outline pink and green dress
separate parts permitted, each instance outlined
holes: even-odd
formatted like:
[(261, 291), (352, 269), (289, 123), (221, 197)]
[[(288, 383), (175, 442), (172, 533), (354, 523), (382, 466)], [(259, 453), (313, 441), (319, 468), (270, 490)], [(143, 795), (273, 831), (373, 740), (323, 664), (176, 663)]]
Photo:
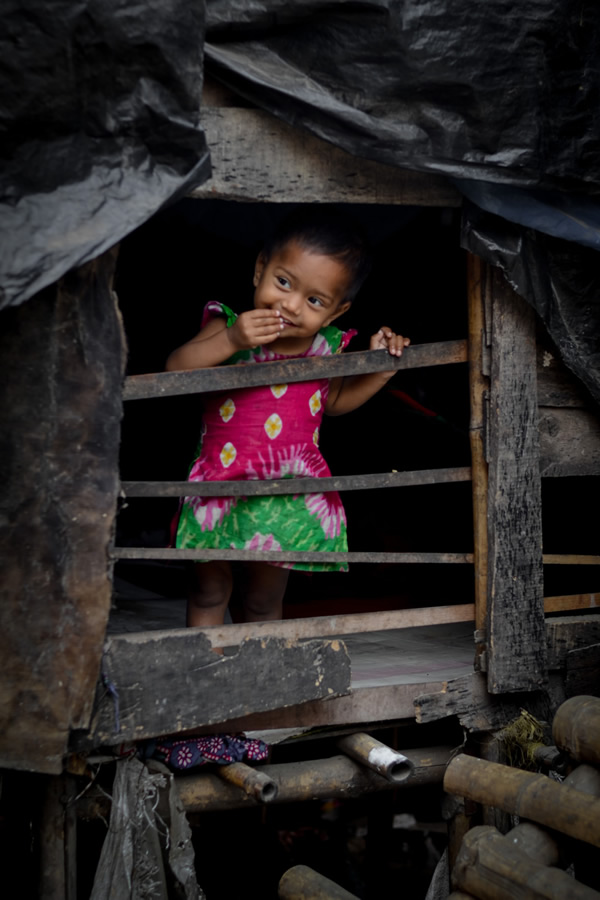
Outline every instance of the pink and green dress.
[[(188, 481), (269, 480), (304, 477), (328, 477), (331, 473), (319, 449), (319, 433), (329, 388), (328, 378), (308, 382), (252, 387), (205, 395), (202, 434), (197, 456), (190, 469)], [(177, 548), (243, 549), (273, 551), (347, 551), (346, 515), (338, 492), (271, 496), (225, 497), (185, 497), (182, 503), (176, 537)], [(330, 324), (319, 331), (302, 357), (326, 356), (342, 352), (356, 332), (343, 332)], [(237, 353), (227, 360), (226, 365), (245, 365), (290, 358), (272, 351), (267, 346)], [(202, 328), (214, 317), (225, 317), (229, 328), (238, 316), (223, 304), (212, 301), (205, 307)], [(283, 561), (274, 565), (309, 571), (346, 570), (347, 566), (336, 563), (291, 563)]]

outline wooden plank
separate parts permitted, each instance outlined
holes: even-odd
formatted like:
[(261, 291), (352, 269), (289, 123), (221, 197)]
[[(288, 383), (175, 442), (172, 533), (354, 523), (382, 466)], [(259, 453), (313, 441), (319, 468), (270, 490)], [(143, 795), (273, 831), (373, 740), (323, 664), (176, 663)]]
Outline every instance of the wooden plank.
[(588, 476), (596, 476), (600, 474), (600, 421), (595, 413), (589, 410), (566, 408), (557, 409), (544, 407), (539, 410), (540, 458), (540, 472), (543, 477)]
[(585, 408), (590, 406), (590, 398), (579, 379), (568, 369), (562, 361), (558, 352), (542, 329), (538, 327), (537, 338), (537, 386), (538, 406), (543, 407), (560, 407)]
[(355, 374), (365, 374), (379, 371), (402, 370), (467, 362), (467, 341), (457, 340), (429, 344), (411, 345), (399, 359), (377, 350), (352, 352), (326, 357), (301, 358), (263, 363), (259, 366), (223, 366), (177, 372), (165, 372), (131, 376), (124, 380), (123, 400), (144, 399), (224, 390), (268, 384), (292, 383), (322, 378), (332, 378)]
[[(246, 639), (264, 639), (268, 637), (291, 640), (338, 637), (351, 634), (360, 634), (452, 623), (473, 621), (474, 608), (472, 603), (464, 605), (432, 607), (304, 618), (252, 623), (233, 624), (194, 629), (194, 633), (204, 635), (213, 647), (230, 647), (239, 645)], [(174, 635), (174, 629), (145, 632), (158, 638)], [(187, 634), (186, 629), (178, 629), (179, 634)]]
[(281, 708), (317, 699), (321, 700), (347, 693), (350, 687), (350, 659), (342, 641), (308, 641), (301, 644), (274, 638), (245, 641), (234, 655), (221, 656), (213, 652), (207, 638), (195, 629), (181, 629), (170, 633), (156, 632), (116, 636), (108, 640), (103, 658), (101, 696), (87, 743), (96, 746), (171, 734), (255, 712)]
[(490, 380), (483, 374), (483, 355), (486, 336), (485, 331), (483, 294), (486, 275), (489, 275), (489, 269), (478, 256), (467, 254), (467, 280), (469, 311), (469, 378), (470, 400), (470, 442), (473, 486), (472, 491), (474, 538), (475, 626), (479, 635), (477, 656), (484, 652), (485, 640), (484, 635), (487, 622), (488, 544), (487, 532), (488, 465), (485, 456), (485, 434), (484, 413)]
[(122, 482), (121, 487), (123, 493), (128, 497), (232, 496), (248, 496), (296, 494), (331, 491), (358, 490), (371, 490), (379, 488), (394, 488), (469, 481), (471, 477), (471, 467), (425, 470), (317, 478), (295, 478), (267, 481), (175, 482)]
[(89, 723), (111, 601), (110, 564), (107, 547), (111, 543), (118, 492), (118, 459), (122, 408), (120, 393), (125, 351), (120, 319), (111, 286), (117, 252), (112, 251), (74, 271), (21, 306), (1, 312), (0, 350), (6, 375), (0, 393), (0, 417), (3, 423), (0, 458), (3, 485), (0, 494), (0, 557), (3, 561), (0, 585), (0, 721), (0, 765), (4, 767), (59, 774), (71, 728), (83, 728)]
[(493, 270), (491, 285), (493, 296), (492, 374), (491, 379), (488, 520), (489, 565), (488, 606), (488, 684), (491, 694), (537, 689), (544, 684), (545, 676), (541, 501), (535, 358), (535, 323), (533, 310), (512, 291), (498, 268)]
[(548, 667), (552, 669), (562, 669), (566, 664), (567, 654), (573, 650), (583, 648), (600, 642), (600, 616), (591, 614), (587, 615), (558, 617), (547, 621), (546, 625), (548, 653)]
[(258, 551), (221, 549), (217, 550), (201, 549), (148, 548), (114, 547), (111, 554), (113, 559), (146, 559), (188, 561), (219, 559), (227, 560), (262, 561), (325, 562), (423, 564), (472, 564), (473, 558), (471, 553), (371, 552), (297, 551)]
[(600, 565), (600, 555), (568, 554), (543, 554), (543, 564), (548, 565)]
[(568, 698), (580, 695), (600, 696), (600, 642), (588, 646), (572, 650), (567, 653), (566, 662), (565, 693)]
[(544, 598), (544, 607), (545, 613), (558, 612), (579, 609), (583, 609), (600, 607), (600, 593), (587, 593), (583, 594), (567, 595)]
[(291, 127), (264, 110), (208, 107), (203, 109), (201, 118), (211, 155), (212, 177), (189, 195), (199, 199), (217, 199), (268, 202), (291, 202), (314, 203), (332, 202), (456, 207), (461, 205), (461, 196), (445, 177), (437, 175), (412, 171), (357, 158), (305, 131)]

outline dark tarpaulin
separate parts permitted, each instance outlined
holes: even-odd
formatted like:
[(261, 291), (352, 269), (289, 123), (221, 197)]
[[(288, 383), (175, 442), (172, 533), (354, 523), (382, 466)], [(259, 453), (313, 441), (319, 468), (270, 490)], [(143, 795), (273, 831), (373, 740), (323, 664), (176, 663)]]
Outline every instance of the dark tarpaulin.
[(141, 5), (125, 0), (5, 0), (0, 35), (0, 260), (0, 306), (17, 305), (76, 266), (97, 256), (151, 216), (160, 206), (204, 181), (210, 174), (208, 154), (199, 119), (202, 80), (203, 4), (177, 0), (147, 0)]
[[(511, 269), (516, 287), (538, 309), (569, 364), (575, 367), (577, 353), (569, 353), (556, 323), (562, 321), (565, 333), (586, 328), (597, 332), (599, 295), (591, 279), (586, 288), (586, 316), (582, 316), (581, 290), (594, 250), (581, 254), (576, 241), (598, 248), (598, 199), (600, 192), (600, 41), (597, 0), (533, 0), (526, 4), (500, 0), (375, 0), (365, 3), (342, 0), (207, 0), (206, 70), (254, 104), (358, 156), (401, 167), (450, 175), (477, 205), (506, 219), (507, 234), (514, 234), (510, 221), (565, 239), (562, 245), (547, 240), (547, 253), (524, 253), (525, 242), (518, 242), (508, 258), (479, 220), (476, 243), (489, 260)], [(1, 154), (0, 265), (3, 273), (0, 305), (20, 302), (73, 267), (95, 256), (209, 175), (208, 160), (199, 120), (205, 5), (177, 0), (148, 0), (142, 7), (123, 0), (59, 0), (50, 7), (41, 0), (9, 1), (4, 7), (0, 54), (4, 87), (0, 102)], [(598, 376), (591, 356), (579, 361), (579, 372), (597, 397)], [(562, 279), (560, 300), (556, 292), (559, 263), (570, 275)], [(553, 266), (553, 279), (530, 268)]]
[(600, 19), (596, 0), (534, 0), (526, 4), (497, 0), (483, 3), (472, 0), (376, 0), (371, 3), (216, 0), (208, 3), (206, 70), (238, 93), (290, 123), (306, 129), (356, 155), (392, 165), (450, 175), (460, 190), (490, 216), (469, 203), (465, 210), (464, 245), (504, 270), (510, 282), (538, 311), (566, 362), (600, 401), (599, 347), (600, 321), (600, 202)]

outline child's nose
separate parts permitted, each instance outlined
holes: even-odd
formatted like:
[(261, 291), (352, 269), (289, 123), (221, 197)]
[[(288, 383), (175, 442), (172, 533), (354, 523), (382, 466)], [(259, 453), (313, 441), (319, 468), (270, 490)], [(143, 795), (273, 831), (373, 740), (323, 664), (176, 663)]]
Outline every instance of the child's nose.
[(283, 309), (289, 312), (296, 314), (298, 313), (301, 307), (301, 297), (299, 293), (295, 291), (286, 294), (282, 302)]

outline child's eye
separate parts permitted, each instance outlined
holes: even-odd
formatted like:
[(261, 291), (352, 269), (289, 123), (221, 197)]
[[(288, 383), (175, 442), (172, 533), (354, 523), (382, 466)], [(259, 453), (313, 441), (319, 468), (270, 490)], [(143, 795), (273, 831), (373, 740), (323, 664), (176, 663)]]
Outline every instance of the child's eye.
[(280, 286), (287, 289), (291, 286), (290, 285), (289, 280), (282, 276), (277, 276), (277, 280)]
[(309, 296), (308, 301), (311, 305), (319, 307), (323, 306), (323, 303), (319, 298), (315, 297), (310, 297)]

